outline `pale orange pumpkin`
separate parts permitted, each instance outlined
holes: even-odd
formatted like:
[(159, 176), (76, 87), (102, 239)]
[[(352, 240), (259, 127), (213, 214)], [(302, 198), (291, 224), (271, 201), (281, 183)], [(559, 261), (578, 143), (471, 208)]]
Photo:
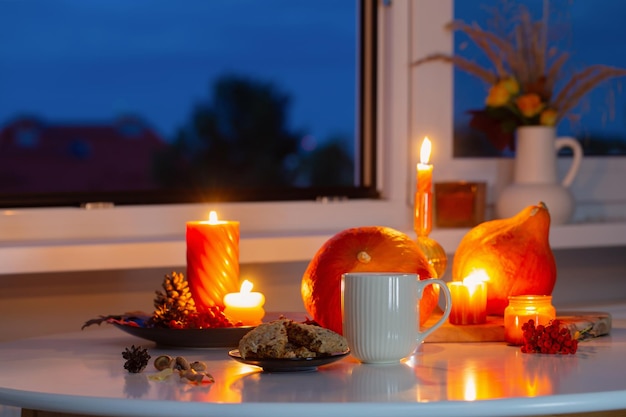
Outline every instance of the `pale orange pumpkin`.
[(456, 250), (453, 261), (452, 278), (456, 281), (462, 280), (476, 270), (484, 270), (489, 278), (487, 282), (487, 314), (503, 315), (510, 295), (551, 295), (556, 281), (557, 273), (555, 259), (549, 241), (550, 215), (544, 202), (537, 205), (527, 207), (511, 218), (500, 219), (485, 222), (473, 228), (464, 236)]
[[(433, 278), (437, 275), (428, 260), (415, 241), (405, 234), (389, 227), (367, 226), (347, 229), (337, 234), (327, 241), (317, 252), (309, 264), (302, 278), (301, 289), (302, 298), (307, 311), (315, 322), (342, 335), (341, 294), (341, 277), (344, 272), (394, 272), (417, 273), (421, 279)], [(424, 290), (420, 306), (420, 325), (430, 317), (438, 302), (438, 291), (430, 284)]]

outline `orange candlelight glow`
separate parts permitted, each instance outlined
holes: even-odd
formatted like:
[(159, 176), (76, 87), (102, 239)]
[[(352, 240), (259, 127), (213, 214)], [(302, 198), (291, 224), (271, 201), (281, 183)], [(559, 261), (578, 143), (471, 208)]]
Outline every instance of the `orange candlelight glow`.
[(420, 161), (417, 165), (417, 178), (415, 200), (414, 228), (418, 236), (427, 236), (430, 232), (432, 228), (432, 181), (433, 165), (429, 163), (432, 145), (428, 137), (425, 137), (422, 143), (420, 153)]
[(452, 301), (451, 306), (451, 312), (449, 318), (449, 322), (456, 325), (475, 324), (486, 323), (486, 313), (487, 287), (486, 282), (489, 278), (483, 269), (475, 271), (462, 281), (452, 282), (448, 283)]
[(417, 171), (418, 175), (417, 182), (417, 191), (424, 193), (431, 193), (432, 185), (432, 177), (433, 165), (429, 164), (430, 157), (431, 153), (432, 144), (428, 137), (425, 137), (422, 143), (420, 151), (420, 161), (417, 166)]
[(239, 279), (239, 222), (231, 221), (219, 221), (215, 211), (211, 211), (208, 221), (195, 221), (187, 222), (186, 227), (187, 257), (187, 278), (192, 295), (198, 310), (203, 312), (214, 305), (223, 306), (223, 298), (225, 294), (237, 291)]
[(522, 345), (524, 341), (522, 326), (531, 319), (535, 321), (535, 325), (542, 325), (547, 326), (556, 316), (556, 311), (551, 303), (552, 297), (543, 295), (519, 295), (519, 296), (509, 296), (509, 304), (505, 310), (504, 315), (505, 339), (506, 342), (513, 345)]
[(449, 400), (474, 401), (501, 398), (505, 387), (501, 384), (493, 384), (494, 371), (490, 369), (490, 365), (487, 360), (475, 360), (469, 359), (460, 372), (456, 369), (448, 371), (447, 398)]
[(236, 323), (240, 322), (244, 325), (259, 325), (265, 314), (263, 307), (265, 300), (264, 294), (257, 292), (251, 292), (253, 285), (250, 281), (244, 279), (239, 292), (226, 294), (223, 300), (225, 307), (224, 314), (232, 321)]
[[(566, 380), (570, 377), (573, 369), (577, 369), (577, 357), (572, 357), (567, 360), (561, 361), (557, 364), (553, 361), (552, 355), (528, 355), (519, 353), (518, 360), (505, 362), (505, 374), (510, 376), (507, 380), (505, 387), (504, 397), (534, 397), (551, 395), (555, 393), (555, 388), (559, 386), (559, 381)], [(554, 372), (555, 367), (559, 368), (558, 377)]]

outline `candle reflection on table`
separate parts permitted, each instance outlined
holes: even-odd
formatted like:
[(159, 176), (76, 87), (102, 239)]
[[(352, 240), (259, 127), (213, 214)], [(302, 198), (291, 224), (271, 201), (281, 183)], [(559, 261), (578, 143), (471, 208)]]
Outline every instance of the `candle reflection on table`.
[(503, 384), (497, 384), (493, 383), (495, 375), (494, 371), (487, 367), (478, 360), (474, 360), (468, 359), (460, 375), (454, 370), (449, 369), (447, 377), (448, 381), (447, 400), (454, 400), (472, 401), (499, 398), (503, 397), (504, 392), (504, 388)]

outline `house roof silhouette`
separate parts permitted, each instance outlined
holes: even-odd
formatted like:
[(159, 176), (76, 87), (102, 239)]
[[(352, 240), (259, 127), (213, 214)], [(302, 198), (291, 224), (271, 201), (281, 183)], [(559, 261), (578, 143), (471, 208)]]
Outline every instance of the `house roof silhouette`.
[(66, 123), (50, 123), (35, 117), (23, 116), (10, 121), (0, 131), (0, 194), (19, 193), (101, 192), (149, 190), (157, 188), (153, 173), (154, 156), (167, 147), (167, 143), (140, 118), (131, 116), (122, 117), (109, 123), (70, 122)]

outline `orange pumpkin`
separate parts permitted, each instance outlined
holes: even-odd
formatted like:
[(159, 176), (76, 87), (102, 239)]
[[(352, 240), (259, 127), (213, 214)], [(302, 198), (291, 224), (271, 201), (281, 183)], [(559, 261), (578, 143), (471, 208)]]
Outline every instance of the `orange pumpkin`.
[(537, 205), (527, 207), (511, 218), (487, 221), (470, 230), (462, 239), (454, 255), (452, 277), (456, 281), (461, 280), (476, 270), (484, 270), (489, 278), (487, 282), (487, 314), (503, 315), (510, 295), (551, 295), (556, 281), (556, 263), (549, 242), (550, 215), (544, 202)]
[[(317, 252), (309, 264), (302, 278), (301, 292), (305, 308), (315, 322), (342, 335), (341, 292), (341, 277), (344, 272), (393, 272), (418, 273), (421, 280), (436, 277), (435, 271), (415, 241), (405, 234), (392, 228), (376, 226), (349, 228), (337, 234), (327, 241)], [(438, 291), (430, 284), (425, 288), (420, 305), (420, 323), (423, 324), (430, 316), (438, 302)]]

